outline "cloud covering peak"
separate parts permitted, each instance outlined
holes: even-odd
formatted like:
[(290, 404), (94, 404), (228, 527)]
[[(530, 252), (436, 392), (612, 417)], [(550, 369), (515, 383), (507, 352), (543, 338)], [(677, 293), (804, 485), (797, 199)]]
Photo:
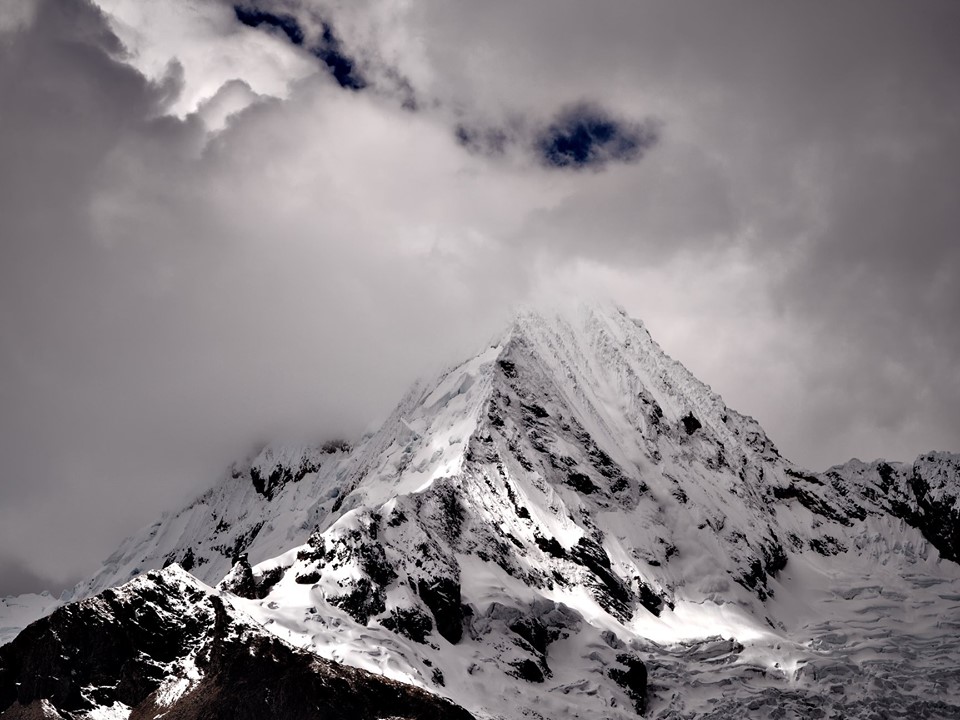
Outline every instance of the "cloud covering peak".
[(474, 350), (504, 323), (512, 306), (536, 296), (606, 293), (643, 319), (661, 344), (737, 408), (757, 416), (787, 456), (817, 468), (858, 455), (905, 458), (960, 438), (960, 373), (958, 214), (950, 189), (960, 184), (960, 100), (956, 88), (955, 3), (851, 3), (828, 13), (802, 2), (708, 8), (692, 3), (592, 6), (570, 2), (509, 3), (277, 2), (264, 5), (118, 0), (38, 0), (0, 10), (0, 455), (5, 459), (0, 496), (0, 561), (60, 581), (94, 566), (126, 532), (209, 485), (251, 442), (285, 433), (321, 438), (359, 433), (389, 409), (413, 377)]

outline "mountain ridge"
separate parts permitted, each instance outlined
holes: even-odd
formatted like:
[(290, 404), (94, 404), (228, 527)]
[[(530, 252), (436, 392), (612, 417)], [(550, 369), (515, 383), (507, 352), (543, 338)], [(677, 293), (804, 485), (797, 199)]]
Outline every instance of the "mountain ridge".
[[(630, 717), (645, 708), (664, 717), (710, 717), (710, 693), (688, 691), (683, 674), (709, 680), (718, 661), (745, 704), (774, 696), (800, 712), (825, 680), (842, 670), (863, 682), (831, 701), (837, 712), (866, 717), (872, 665), (847, 662), (843, 645), (829, 644), (852, 607), (857, 623), (887, 603), (873, 597), (871, 578), (882, 575), (889, 598), (902, 597), (919, 626), (955, 623), (960, 576), (955, 559), (960, 456), (929, 452), (910, 465), (852, 461), (815, 475), (785, 460), (757, 422), (726, 407), (721, 397), (663, 352), (643, 326), (617, 307), (584, 305), (558, 313), (527, 311), (478, 355), (411, 389), (379, 430), (352, 449), (266, 451), (237, 471), (241, 499), (214, 488), (181, 525), (206, 531), (176, 534), (174, 521), (128, 545), (83, 593), (94, 591), (149, 563), (183, 562), (189, 549), (194, 571), (208, 574), (245, 614), (285, 641), (319, 655), (449, 696), (479, 717)], [(925, 685), (911, 675), (908, 689), (883, 698), (888, 707), (916, 708)], [(886, 639), (862, 641), (878, 652), (917, 642), (894, 627)], [(759, 690), (743, 680), (753, 672), (768, 678)], [(958, 659), (960, 647), (937, 651)], [(831, 608), (824, 618), (810, 608)], [(227, 515), (229, 528), (214, 532)]]
[(181, 720), (205, 718), (234, 719), (285, 716), (304, 718), (351, 719), (391, 717), (471, 720), (468, 712), (419, 689), (391, 682), (365, 672), (324, 661), (292, 647), (262, 629), (231, 604), (230, 599), (201, 583), (175, 564), (160, 571), (151, 571), (119, 587), (62, 608), (32, 625), (11, 644), (0, 647), (0, 707), (13, 709), (0, 713), (0, 717), (28, 713), (31, 708), (52, 719), (89, 716), (129, 717), (135, 720), (159, 717)]

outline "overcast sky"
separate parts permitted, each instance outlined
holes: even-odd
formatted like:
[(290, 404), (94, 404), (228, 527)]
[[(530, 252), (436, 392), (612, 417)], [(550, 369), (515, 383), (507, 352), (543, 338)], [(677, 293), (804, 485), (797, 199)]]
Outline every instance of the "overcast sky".
[(234, 5), (213, 0), (0, 0), (0, 594), (61, 587), (93, 572), (124, 536), (211, 485), (229, 462), (269, 437), (356, 437), (390, 409), (411, 379), (472, 351), (506, 321), (512, 306), (555, 293), (605, 294), (644, 320), (659, 343), (741, 411), (757, 417), (787, 457), (816, 470), (858, 456), (908, 460), (924, 450), (960, 447), (960, 3), (867, 0), (846, 3), (510, 0), (264, 0)]

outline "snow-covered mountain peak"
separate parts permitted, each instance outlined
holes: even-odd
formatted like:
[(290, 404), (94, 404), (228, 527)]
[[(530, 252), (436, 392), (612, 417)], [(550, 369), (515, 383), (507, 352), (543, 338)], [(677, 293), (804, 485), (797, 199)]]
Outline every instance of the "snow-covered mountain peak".
[(344, 509), (379, 504), (396, 495), (425, 490), (434, 480), (458, 474), (471, 454), (470, 443), (489, 434), (490, 412), (501, 397), (517, 392), (525, 404), (545, 412), (548, 404), (571, 416), (603, 446), (629, 465), (660, 462), (657, 438), (665, 433), (678, 441), (699, 431), (698, 438), (723, 438), (735, 444), (734, 436), (742, 434), (750, 454), (757, 450), (775, 457), (776, 450), (756, 423), (729, 411), (718, 396), (662, 351), (643, 326), (616, 306), (580, 303), (555, 312), (529, 308), (519, 312), (506, 330), (491, 344), (474, 357), (450, 369), (432, 382), (421, 383), (408, 395), (378, 433), (359, 450), (351, 489), (343, 504)]
[[(646, 401), (654, 400), (668, 419), (677, 422), (691, 413), (696, 422), (708, 422), (714, 432), (725, 434), (731, 412), (716, 393), (663, 351), (640, 320), (632, 319), (620, 306), (600, 303), (579, 303), (559, 311), (529, 310), (518, 314), (510, 336), (526, 346), (529, 352), (567, 391), (581, 388), (593, 405), (607, 405), (614, 411), (621, 409), (627, 412), (634, 396), (647, 395)], [(743, 418), (761, 434), (762, 430), (747, 418)]]
[[(960, 588), (960, 514), (960, 456), (930, 452), (911, 464), (853, 461), (816, 475), (787, 462), (755, 421), (728, 408), (721, 397), (664, 352), (643, 325), (615, 305), (571, 303), (559, 309), (526, 309), (473, 357), (410, 389), (381, 428), (355, 446), (271, 445), (236, 466), (222, 482), (188, 507), (128, 540), (97, 577), (77, 589), (82, 596), (119, 583), (145, 570), (177, 562), (220, 591), (238, 612), (284, 640), (317, 655), (447, 695), (481, 718), (632, 717), (646, 706), (669, 717), (729, 717), (710, 705), (728, 690), (754, 700), (768, 691), (801, 716), (824, 679), (849, 683), (853, 692), (829, 700), (836, 714), (855, 717), (873, 686), (874, 656), (911, 643), (921, 656), (935, 646), (940, 627), (960, 628), (951, 618)], [(912, 713), (930, 682), (960, 692), (960, 679), (936, 676), (935, 667), (905, 674), (892, 704)], [(853, 651), (836, 639), (852, 614), (856, 629), (895, 616), (925, 630), (920, 640), (897, 627), (865, 638)], [(960, 660), (960, 646), (938, 651)], [(713, 690), (687, 694), (690, 682)], [(648, 693), (646, 668), (658, 679)], [(750, 677), (763, 677), (763, 690), (752, 687)]]
[[(377, 434), (357, 449), (338, 503), (305, 544), (251, 568), (244, 609), (288, 639), (325, 655), (445, 692), (481, 714), (509, 717), (515, 702), (483, 691), (519, 680), (533, 684), (522, 692), (522, 713), (546, 712), (549, 717), (575, 716), (587, 707), (610, 716), (629, 716), (633, 691), (608, 679), (625, 677), (641, 649), (703, 643), (717, 634), (739, 644), (734, 664), (762, 655), (765, 671), (788, 678), (812, 658), (808, 650), (788, 638), (798, 615), (829, 582), (826, 567), (844, 567), (843, 593), (855, 595), (879, 565), (893, 593), (903, 591), (898, 569), (920, 566), (954, 583), (959, 573), (939, 567), (931, 529), (898, 509), (919, 506), (908, 480), (896, 485), (913, 504), (896, 500), (892, 465), (818, 477), (784, 461), (756, 422), (727, 408), (720, 397), (665, 354), (641, 325), (616, 308), (582, 304), (559, 312), (524, 311), (482, 352), (412, 391)], [(580, 686), (585, 672), (608, 680)]]

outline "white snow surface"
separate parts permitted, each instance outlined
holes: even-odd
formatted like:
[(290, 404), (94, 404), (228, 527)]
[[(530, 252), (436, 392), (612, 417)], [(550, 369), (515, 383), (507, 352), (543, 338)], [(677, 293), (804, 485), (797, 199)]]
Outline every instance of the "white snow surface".
[(47, 615), (62, 604), (61, 599), (46, 592), (37, 594), (33, 593), (0, 598), (0, 644), (6, 643), (18, 634), (20, 630), (34, 621)]
[(114, 705), (97, 707), (86, 715), (86, 720), (127, 720), (131, 712), (131, 708), (118, 701), (113, 704)]
[[(721, 398), (663, 352), (642, 325), (613, 306), (581, 305), (570, 311), (520, 313), (510, 328), (475, 357), (410, 391), (381, 429), (352, 450), (270, 446), (188, 507), (127, 540), (98, 574), (62, 600), (85, 597), (175, 559), (209, 585), (222, 579), (241, 550), (251, 557), (257, 593), (225, 594), (234, 607), (283, 639), (314, 653), (448, 696), (481, 718), (636, 718), (634, 699), (622, 680), (634, 658), (647, 664), (650, 686), (647, 715), (666, 718), (803, 717), (855, 717), (952, 717), (960, 705), (960, 568), (945, 558), (911, 519), (922, 510), (910, 483), (923, 477), (927, 501), (956, 518), (960, 508), (960, 456), (930, 452), (911, 464), (853, 461), (815, 476), (787, 462), (755, 421), (726, 407)], [(7, 633), (54, 607), (50, 600), (6, 598), (0, 606), (0, 625)], [(163, 692), (173, 696), (189, 687), (188, 667)], [(234, 590), (245, 573), (239, 565), (220, 587)]]

